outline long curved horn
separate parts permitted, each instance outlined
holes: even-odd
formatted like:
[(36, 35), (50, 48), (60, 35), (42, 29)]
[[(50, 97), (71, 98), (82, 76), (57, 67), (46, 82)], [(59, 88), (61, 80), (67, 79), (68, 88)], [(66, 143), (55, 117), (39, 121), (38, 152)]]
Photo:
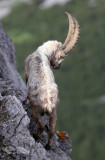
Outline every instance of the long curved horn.
[(64, 12), (67, 14), (69, 21), (69, 28), (67, 36), (65, 41), (63, 45), (66, 47), (66, 46), (72, 37), (73, 35), (74, 29), (75, 27), (74, 22), (71, 15), (67, 12)]
[(67, 11), (66, 13), (69, 19), (69, 29), (67, 37), (63, 45), (64, 47), (64, 51), (66, 55), (74, 46), (78, 39), (79, 33), (79, 29), (80, 31), (78, 21), (76, 19), (72, 18), (72, 17)]

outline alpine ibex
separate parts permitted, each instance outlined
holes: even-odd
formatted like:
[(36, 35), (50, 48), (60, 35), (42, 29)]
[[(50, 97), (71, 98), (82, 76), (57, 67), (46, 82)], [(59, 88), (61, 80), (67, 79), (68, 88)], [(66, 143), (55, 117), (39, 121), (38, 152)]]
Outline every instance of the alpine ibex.
[(31, 105), (32, 113), (38, 124), (38, 130), (36, 134), (33, 135), (36, 139), (41, 137), (42, 134), (45, 127), (40, 114), (45, 113), (49, 116), (49, 137), (48, 142), (46, 145), (46, 149), (50, 149), (52, 144), (53, 134), (54, 136), (54, 130), (56, 122), (56, 107), (59, 101), (58, 94), (58, 88), (56, 83), (55, 82), (54, 76), (52, 71), (50, 67), (50, 64), (55, 69), (59, 69), (61, 63), (67, 55), (69, 51), (73, 48), (78, 38), (79, 34), (79, 26), (77, 20), (73, 18), (70, 14), (66, 12), (67, 15), (69, 20), (69, 29), (67, 37), (63, 45), (61, 42), (55, 41), (48, 41), (46, 42), (41, 46), (25, 60), (25, 75), (27, 86), (27, 93), (30, 104)]

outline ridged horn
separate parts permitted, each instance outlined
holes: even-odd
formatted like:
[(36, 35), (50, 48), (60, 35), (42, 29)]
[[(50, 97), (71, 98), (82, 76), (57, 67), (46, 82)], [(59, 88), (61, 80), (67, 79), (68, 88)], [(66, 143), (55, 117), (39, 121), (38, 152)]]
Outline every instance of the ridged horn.
[(68, 12), (64, 12), (67, 14), (69, 21), (69, 29), (67, 37), (63, 45), (65, 54), (67, 54), (74, 46), (78, 39), (79, 33), (79, 29), (80, 31), (78, 21), (76, 19), (72, 18), (72, 17)]
[(71, 15), (67, 12), (64, 12), (67, 14), (69, 21), (69, 28), (67, 36), (65, 41), (63, 45), (66, 47), (66, 46), (70, 40), (72, 38), (75, 26), (74, 27), (74, 22)]

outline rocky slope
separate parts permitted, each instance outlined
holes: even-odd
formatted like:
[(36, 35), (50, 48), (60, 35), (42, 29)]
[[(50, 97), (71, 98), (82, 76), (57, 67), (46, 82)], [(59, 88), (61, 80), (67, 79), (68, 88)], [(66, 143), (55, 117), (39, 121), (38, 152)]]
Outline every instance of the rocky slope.
[(71, 141), (67, 133), (63, 132), (55, 132), (52, 148), (51, 150), (47, 151), (44, 147), (47, 141), (48, 137), (48, 130), (49, 130), (47, 118), (43, 116), (42, 118), (46, 125), (46, 128), (43, 134), (41, 139), (37, 141), (32, 137), (33, 133), (37, 130), (37, 124), (35, 120), (33, 118), (31, 114), (30, 105), (27, 99), (26, 91), (26, 87), (24, 83), (16, 69), (15, 53), (15, 49), (11, 39), (5, 32), (4, 34), (1, 24), (0, 25), (0, 160), (40, 160), (68, 160), (72, 159), (69, 156), (72, 150), (71, 145)]

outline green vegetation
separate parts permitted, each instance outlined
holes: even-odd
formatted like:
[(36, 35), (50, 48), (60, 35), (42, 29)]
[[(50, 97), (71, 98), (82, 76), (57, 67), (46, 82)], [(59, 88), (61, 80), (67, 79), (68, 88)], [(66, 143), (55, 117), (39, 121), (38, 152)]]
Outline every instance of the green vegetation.
[(97, 1), (97, 5), (93, 8), (88, 6), (88, 0), (74, 0), (62, 7), (58, 6), (55, 6), (45, 10), (40, 10), (37, 6), (39, 2), (38, 0), (31, 5), (27, 5), (19, 4), (14, 7), (12, 13), (6, 18), (2, 20), (3, 26), (5, 30), (12, 38), (15, 44), (16, 50), (17, 67), (22, 76), (24, 77), (24, 61), (27, 56), (35, 50), (40, 45), (44, 42), (48, 40), (56, 40), (64, 42), (65, 38), (67, 34), (68, 26), (68, 20), (63, 11), (69, 11), (79, 22), (81, 27), (81, 32), (79, 40), (75, 47), (68, 56), (63, 63), (59, 71), (54, 71), (57, 83), (59, 87), (60, 104), (57, 109), (58, 113), (58, 117), (56, 129), (61, 131), (63, 130), (67, 131), (70, 135), (72, 140), (73, 149), (72, 158), (74, 160), (104, 160), (105, 156), (105, 107), (105, 103), (97, 103), (100, 97), (105, 94), (105, 1), (103, 0)]

